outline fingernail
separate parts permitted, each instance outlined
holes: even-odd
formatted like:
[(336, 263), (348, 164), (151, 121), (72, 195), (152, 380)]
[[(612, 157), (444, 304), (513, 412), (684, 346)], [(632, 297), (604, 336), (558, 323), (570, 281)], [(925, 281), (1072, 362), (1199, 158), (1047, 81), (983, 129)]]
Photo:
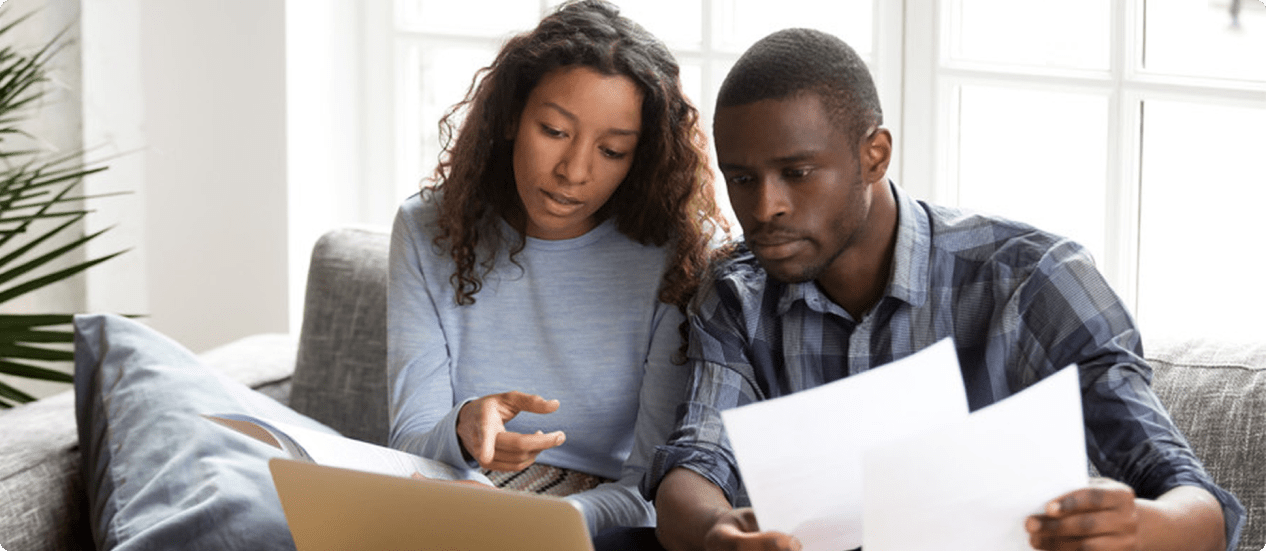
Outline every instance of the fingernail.
[(1025, 527), (1028, 532), (1036, 532), (1040, 525), (1038, 520), (1032, 517), (1030, 517), (1026, 520)]
[(1048, 504), (1046, 509), (1048, 515), (1059, 515), (1061, 508), (1060, 503), (1057, 501)]

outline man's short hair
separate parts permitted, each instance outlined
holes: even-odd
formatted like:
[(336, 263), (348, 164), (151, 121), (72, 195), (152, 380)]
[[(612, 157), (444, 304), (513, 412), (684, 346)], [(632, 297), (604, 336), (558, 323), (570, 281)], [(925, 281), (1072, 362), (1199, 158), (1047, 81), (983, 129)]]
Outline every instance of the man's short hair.
[(766, 99), (783, 99), (807, 92), (818, 94), (832, 120), (850, 139), (857, 140), (871, 127), (882, 124), (882, 111), (875, 86), (866, 64), (849, 45), (835, 36), (814, 29), (792, 28), (775, 32), (756, 42), (739, 58), (722, 83), (717, 99), (717, 108), (743, 105)]

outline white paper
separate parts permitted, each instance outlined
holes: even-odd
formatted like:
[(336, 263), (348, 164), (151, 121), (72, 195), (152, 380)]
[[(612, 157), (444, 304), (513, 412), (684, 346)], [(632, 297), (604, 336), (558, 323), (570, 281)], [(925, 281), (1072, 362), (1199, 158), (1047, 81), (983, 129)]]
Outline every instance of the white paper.
[(322, 465), (404, 477), (409, 477), (416, 472), (427, 478), (446, 480), (470, 479), (491, 485), (491, 481), (477, 471), (461, 472), (442, 462), (366, 442), (243, 414), (231, 414), (205, 415), (211, 420), (281, 449), (294, 459), (310, 461)]
[(1030, 549), (1023, 522), (1028, 515), (1040, 512), (1048, 501), (1088, 484), (1084, 430), (1077, 368), (1071, 366), (1006, 399), (975, 412), (961, 422), (875, 447), (865, 452), (864, 527), (865, 551), (904, 551), (930, 549), (970, 549), (974, 551), (1017, 551)]
[(796, 535), (807, 551), (840, 551), (862, 546), (862, 453), (871, 447), (933, 427), (942, 426), (967, 418), (968, 406), (955, 350), (949, 338), (907, 358), (812, 389), (726, 411), (721, 415), (760, 528)]

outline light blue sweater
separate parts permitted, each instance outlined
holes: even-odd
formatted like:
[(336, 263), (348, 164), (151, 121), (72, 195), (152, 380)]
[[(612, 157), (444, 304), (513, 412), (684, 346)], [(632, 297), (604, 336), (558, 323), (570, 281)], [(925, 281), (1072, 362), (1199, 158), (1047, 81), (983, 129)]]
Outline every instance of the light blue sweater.
[[(657, 293), (669, 253), (665, 247), (643, 246), (618, 232), (610, 219), (579, 238), (554, 241), (527, 238), (526, 247), (515, 257), (519, 266), (507, 261), (506, 251), (500, 251), (494, 270), (486, 276), (473, 305), (457, 306), (449, 279), (455, 269), (450, 257), (433, 246), (435, 206), (415, 194), (401, 205), (392, 229), (388, 298), (388, 376), (392, 447), (473, 469), (478, 466), (463, 459), (455, 428), (458, 409), (468, 400), (513, 389), (561, 401), (560, 409), (548, 415), (521, 413), (508, 424), (508, 430), (523, 433), (565, 431), (565, 444), (539, 454), (537, 462), (618, 480), (568, 498), (584, 512), (592, 535), (609, 526), (653, 526), (654, 508), (640, 496), (637, 487), (657, 444), (664, 443), (674, 424), (677, 404), (683, 399), (688, 370), (670, 361), (680, 342), (678, 327), (683, 318), (676, 308), (657, 301)], [(512, 237), (514, 230), (503, 222), (501, 230)]]

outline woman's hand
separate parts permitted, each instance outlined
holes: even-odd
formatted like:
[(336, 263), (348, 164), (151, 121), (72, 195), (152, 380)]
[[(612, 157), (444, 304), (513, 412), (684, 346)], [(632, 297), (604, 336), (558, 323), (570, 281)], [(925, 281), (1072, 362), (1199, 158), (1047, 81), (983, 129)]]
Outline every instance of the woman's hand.
[(536, 456), (544, 450), (560, 445), (566, 440), (562, 430), (549, 433), (522, 434), (506, 431), (504, 424), (521, 412), (547, 414), (556, 411), (560, 405), (557, 400), (547, 400), (540, 396), (516, 391), (502, 393), (485, 396), (464, 405), (458, 414), (457, 433), (464, 452), (477, 461), (482, 468), (499, 471), (518, 471), (534, 463)]

